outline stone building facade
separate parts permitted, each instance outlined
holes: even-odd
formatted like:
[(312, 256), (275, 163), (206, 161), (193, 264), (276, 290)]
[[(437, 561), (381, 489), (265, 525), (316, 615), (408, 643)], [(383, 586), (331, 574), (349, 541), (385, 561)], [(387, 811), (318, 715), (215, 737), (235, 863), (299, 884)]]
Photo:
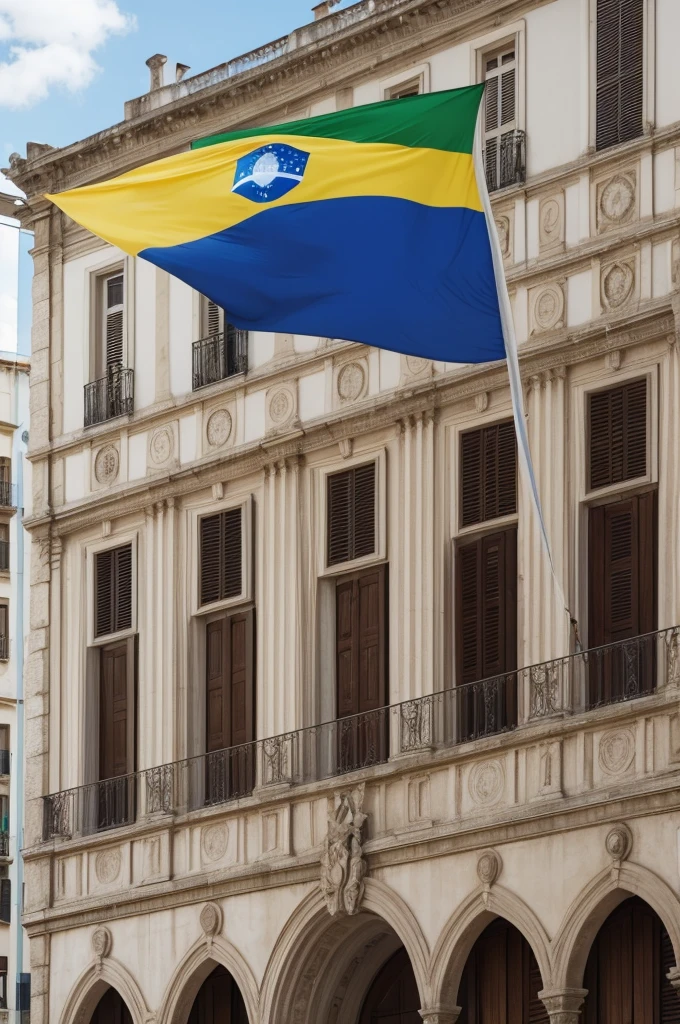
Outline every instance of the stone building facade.
[[(27, 663), (26, 927), (30, 936), (33, 1024), (85, 1024), (111, 1017), (140, 1024), (331, 1024), (516, 1022), (669, 1024), (680, 1016), (680, 797), (680, 529), (680, 82), (676, 50), (680, 21), (677, 0), (367, 0), (336, 12), (320, 4), (313, 23), (210, 72), (164, 84), (162, 55), (150, 59), (152, 90), (127, 104), (123, 122), (62, 150), (31, 144), (8, 172), (29, 198), (24, 217), (35, 233), (30, 455), (33, 481), (30, 652)], [(555, 593), (530, 502), (517, 475), (506, 367), (444, 365), (330, 339), (242, 333), (189, 287), (95, 240), (40, 198), (181, 150), (198, 136), (470, 83), (488, 78), (484, 133), (487, 173), (514, 311), (531, 444), (557, 573), (563, 581), (573, 623)]]

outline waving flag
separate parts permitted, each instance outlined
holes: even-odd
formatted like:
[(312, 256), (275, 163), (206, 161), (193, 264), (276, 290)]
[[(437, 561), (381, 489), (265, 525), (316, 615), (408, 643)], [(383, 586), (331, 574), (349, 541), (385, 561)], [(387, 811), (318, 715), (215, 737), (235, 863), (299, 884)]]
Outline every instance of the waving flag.
[(49, 196), (70, 217), (131, 255), (139, 256), (185, 281), (228, 311), (229, 321), (239, 328), (340, 338), (449, 362), (478, 362), (505, 358), (505, 353), (489, 234), (473, 156), (473, 142), (483, 86), (478, 86), (378, 103), (273, 127), (232, 132), (196, 142), (192, 150), (136, 169), (108, 181)]

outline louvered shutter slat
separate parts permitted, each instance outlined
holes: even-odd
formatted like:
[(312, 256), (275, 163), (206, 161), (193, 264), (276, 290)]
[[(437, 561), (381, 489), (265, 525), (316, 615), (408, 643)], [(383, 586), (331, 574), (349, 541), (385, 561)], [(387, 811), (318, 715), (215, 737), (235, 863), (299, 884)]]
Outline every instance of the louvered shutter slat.
[(223, 574), (222, 595), (224, 599), (238, 596), (242, 590), (242, 511), (240, 507), (223, 513), (222, 535), (223, 547)]
[(106, 318), (106, 360), (107, 368), (116, 365), (121, 364), (123, 360), (123, 310), (117, 310), (112, 312), (108, 312)]
[(593, 490), (646, 475), (647, 471), (647, 381), (642, 379), (589, 396), (589, 489)]
[(95, 563), (95, 636), (99, 637), (132, 628), (132, 545), (126, 545), (97, 553)]
[(481, 487), (482, 481), (481, 463), (482, 443), (483, 434), (480, 429), (463, 434), (461, 440), (461, 497), (462, 517), (461, 522), (463, 526), (474, 524), (483, 520), (483, 511)]
[(486, 85), (485, 120), (485, 125), (486, 131), (494, 131), (498, 126), (499, 105), (498, 84), (498, 77), (493, 77), (488, 80)]
[(351, 470), (345, 473), (334, 474), (328, 478), (328, 508), (327, 512), (328, 550), (328, 564), (332, 565), (351, 560), (351, 540), (353, 523), (352, 482)]
[(458, 550), (458, 566), (459, 582), (458, 593), (459, 607), (458, 611), (459, 633), (458, 639), (460, 664), (462, 668), (462, 677), (458, 683), (474, 682), (482, 677), (481, 642), (479, 600), (482, 589), (480, 575), (480, 559), (481, 547), (478, 541), (472, 544), (463, 546)]
[(204, 517), (201, 521), (201, 554), (200, 558), (201, 572), (201, 604), (211, 603), (220, 599), (220, 532), (220, 515)]
[(207, 323), (207, 330), (208, 336), (213, 336), (220, 333), (222, 329), (222, 310), (216, 303), (211, 300), (207, 300), (207, 311), (206, 315)]
[(597, 0), (597, 41), (596, 46), (597, 62), (596, 145), (599, 150), (639, 136), (643, 131), (644, 82), (644, 0)]
[(130, 629), (132, 624), (132, 547), (128, 545), (115, 550), (115, 631)]
[(354, 532), (352, 557), (359, 558), (374, 553), (375, 549), (375, 463), (354, 469), (354, 511), (353, 518)]
[(461, 526), (467, 526), (515, 513), (517, 508), (516, 487), (516, 440), (512, 421), (464, 433), (461, 438)]
[(514, 67), (513, 69), (503, 72), (501, 76), (501, 111), (500, 124), (505, 125), (515, 120), (515, 91), (516, 73)]
[(240, 596), (242, 589), (242, 509), (238, 507), (214, 515), (202, 517), (200, 527), (200, 601), (201, 605)]
[(499, 177), (498, 168), (498, 137), (487, 138), (485, 145), (485, 171), (488, 190), (493, 191), (498, 188), (498, 181)]
[(0, 921), (9, 922), (11, 918), (11, 880), (8, 878), (0, 880)]
[(329, 566), (369, 555), (376, 551), (375, 490), (376, 463), (369, 464), (329, 476), (327, 484), (327, 562)]
[(97, 637), (113, 633), (113, 552), (109, 550), (97, 554), (96, 558), (95, 633)]

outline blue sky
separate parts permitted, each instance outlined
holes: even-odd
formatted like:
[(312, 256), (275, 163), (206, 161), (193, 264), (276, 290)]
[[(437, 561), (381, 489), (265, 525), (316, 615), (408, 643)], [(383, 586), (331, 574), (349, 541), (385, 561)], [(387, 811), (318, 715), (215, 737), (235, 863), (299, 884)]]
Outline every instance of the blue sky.
[[(0, 0), (0, 166), (6, 166), (10, 151), (24, 154), (27, 140), (60, 146), (76, 141), (123, 119), (123, 102), (148, 91), (147, 57), (158, 52), (168, 55), (168, 67), (178, 61), (192, 66), (190, 74), (197, 73), (263, 44), (313, 20), (310, 0), (190, 0), (59, 0)], [(82, 85), (73, 93), (62, 83), (78, 81)], [(43, 99), (28, 98), (41, 91), (47, 93)], [(49, 20), (56, 7), (62, 17)], [(350, 6), (345, 0), (338, 7)]]

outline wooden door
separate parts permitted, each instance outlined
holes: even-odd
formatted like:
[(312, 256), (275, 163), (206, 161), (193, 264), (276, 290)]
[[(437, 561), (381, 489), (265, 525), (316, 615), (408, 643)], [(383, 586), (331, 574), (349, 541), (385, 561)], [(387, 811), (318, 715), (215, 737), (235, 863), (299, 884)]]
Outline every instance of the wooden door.
[(99, 699), (99, 781), (98, 789), (99, 829), (127, 823), (134, 815), (134, 782), (131, 775), (135, 770), (135, 640), (131, 638), (101, 648)]
[(194, 1001), (188, 1020), (188, 1024), (249, 1024), (245, 1005), (238, 986), (227, 969), (220, 965), (204, 981)]
[(215, 803), (250, 792), (254, 783), (254, 611), (250, 610), (223, 617), (209, 623), (206, 628), (206, 699), (207, 803)]
[(676, 963), (669, 937), (662, 923), (654, 911), (638, 897), (632, 897), (621, 904), (607, 919), (598, 933), (590, 952), (584, 977), (584, 986), (588, 991), (582, 1013), (582, 1024), (678, 1024), (680, 1020), (680, 999), (665, 975)]
[(101, 998), (94, 1011), (91, 1018), (91, 1024), (132, 1024), (132, 1018), (129, 1010), (126, 1004), (115, 988), (109, 988)]
[(468, 958), (460, 983), (458, 1001), (462, 1009), (458, 1024), (549, 1024), (549, 1016), (537, 994), (542, 988), (540, 971), (532, 950), (527, 941), (516, 928), (503, 919), (497, 919), (482, 932)]
[(381, 565), (351, 577), (340, 579), (336, 586), (336, 677), (339, 759), (345, 771), (381, 761), (387, 757), (387, 714), (383, 710), (387, 700), (387, 565)]
[(591, 705), (629, 698), (652, 690), (655, 685), (655, 643), (652, 639), (625, 646), (620, 641), (652, 632), (657, 628), (657, 494), (654, 490), (606, 505), (590, 508), (589, 516), (589, 648), (618, 643), (614, 649), (601, 651), (589, 658), (589, 699)]
[(517, 530), (513, 527), (458, 546), (455, 557), (456, 565), (456, 685), (461, 689), (455, 694), (459, 740), (466, 740), (493, 733), (516, 725), (517, 611)]
[(392, 956), (376, 976), (365, 999), (358, 1024), (422, 1024), (422, 1019), (419, 1012), (421, 1005), (415, 976), (406, 950), (402, 948)]

